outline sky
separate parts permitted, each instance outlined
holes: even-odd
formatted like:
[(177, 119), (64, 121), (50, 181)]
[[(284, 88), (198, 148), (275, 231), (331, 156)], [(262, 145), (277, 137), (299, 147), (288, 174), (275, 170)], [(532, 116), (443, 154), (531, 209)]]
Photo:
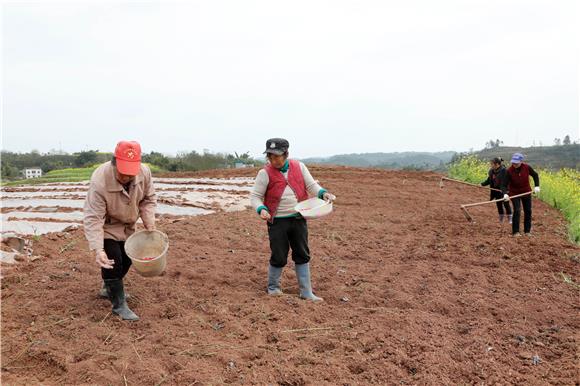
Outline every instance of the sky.
[(246, 152), (259, 157), (269, 137), (286, 137), (290, 142), (290, 155), (301, 157), (368, 152), (469, 150), (482, 148), (489, 139), (501, 139), (507, 145), (552, 145), (555, 137), (579, 139), (579, 5), (574, 0), (489, 0), (331, 1), (217, 0), (178, 2), (80, 1), (3, 1), (1, 8), (2, 58), (2, 149), (16, 151), (61, 149), (70, 152), (93, 149), (112, 151), (119, 139), (139, 140), (144, 150), (175, 154), (181, 151)]

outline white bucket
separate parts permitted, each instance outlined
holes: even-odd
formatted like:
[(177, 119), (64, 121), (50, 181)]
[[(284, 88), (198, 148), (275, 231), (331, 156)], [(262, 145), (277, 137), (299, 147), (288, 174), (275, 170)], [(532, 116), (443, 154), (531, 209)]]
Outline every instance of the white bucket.
[(129, 258), (132, 260), (132, 264), (140, 275), (147, 277), (156, 276), (160, 275), (166, 269), (166, 257), (169, 245), (168, 236), (162, 232), (156, 230), (152, 231), (143, 230), (133, 234), (125, 241), (125, 250)]
[(301, 202), (295, 206), (295, 210), (301, 214), (303, 218), (309, 219), (313, 219), (323, 217), (331, 213), (333, 209), (333, 205), (332, 202), (323, 200), (315, 197)]

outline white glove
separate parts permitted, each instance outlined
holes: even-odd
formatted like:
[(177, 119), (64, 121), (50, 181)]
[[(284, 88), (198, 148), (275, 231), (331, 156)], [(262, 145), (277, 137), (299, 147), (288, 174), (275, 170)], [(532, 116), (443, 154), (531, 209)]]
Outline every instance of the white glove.
[(534, 193), (540, 193), (540, 188), (541, 187), (538, 186), (534, 187)]
[(332, 202), (336, 200), (336, 196), (328, 192), (326, 192), (323, 194), (323, 198), (325, 201)]
[(508, 194), (504, 194), (504, 201), (509, 201), (510, 199), (509, 195)]

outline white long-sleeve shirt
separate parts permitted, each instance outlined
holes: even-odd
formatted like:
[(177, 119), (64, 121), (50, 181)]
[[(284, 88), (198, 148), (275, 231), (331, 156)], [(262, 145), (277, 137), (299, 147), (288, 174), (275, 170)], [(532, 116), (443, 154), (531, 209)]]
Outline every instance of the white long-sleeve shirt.
[[(269, 178), (267, 170), (263, 169), (258, 172), (253, 189), (250, 194), (251, 204), (256, 211), (261, 207), (264, 206), (264, 198), (269, 182)], [(298, 200), (294, 192), (288, 184), (284, 191), (278, 208), (275, 217), (277, 218), (295, 216), (297, 213), (294, 208), (298, 204)], [(314, 179), (305, 165), (300, 161), (300, 166), (308, 194), (312, 197), (320, 195), (325, 191)], [(283, 174), (286, 179), (288, 178), (288, 171)]]

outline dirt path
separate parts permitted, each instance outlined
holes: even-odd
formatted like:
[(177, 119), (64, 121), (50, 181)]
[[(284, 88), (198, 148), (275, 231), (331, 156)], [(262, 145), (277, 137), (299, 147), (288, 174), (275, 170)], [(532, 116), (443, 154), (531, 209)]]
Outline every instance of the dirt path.
[[(309, 223), (315, 291), (327, 301), (319, 306), (299, 300), (292, 263), (286, 268), (282, 284), (287, 296), (269, 299), (264, 293), (269, 251), (266, 228), (252, 211), (213, 214), (177, 220), (163, 219), (159, 226), (171, 239), (170, 260), (165, 276), (145, 279), (130, 271), (126, 285), (133, 298), (130, 303), (142, 321), (125, 324), (109, 314), (109, 303), (96, 297), (100, 276), (80, 229), (64, 236), (48, 235), (35, 242), (35, 254), (45, 258), (2, 269), (2, 374), (4, 385), (42, 383), (48, 385), (80, 384), (151, 385), (280, 384), (284, 385), (363, 384), (573, 384), (578, 381), (579, 288), (563, 280), (569, 277), (579, 283), (580, 248), (567, 241), (565, 222), (556, 210), (534, 200), (534, 238), (511, 239), (508, 227), (496, 224), (495, 206), (471, 210), (478, 223), (468, 224), (457, 205), (486, 199), (487, 192), (450, 183), (441, 191), (435, 174), (340, 168), (310, 168), (314, 176), (339, 197), (333, 216)], [(224, 177), (255, 174), (254, 169), (194, 174), (198, 176)]]

